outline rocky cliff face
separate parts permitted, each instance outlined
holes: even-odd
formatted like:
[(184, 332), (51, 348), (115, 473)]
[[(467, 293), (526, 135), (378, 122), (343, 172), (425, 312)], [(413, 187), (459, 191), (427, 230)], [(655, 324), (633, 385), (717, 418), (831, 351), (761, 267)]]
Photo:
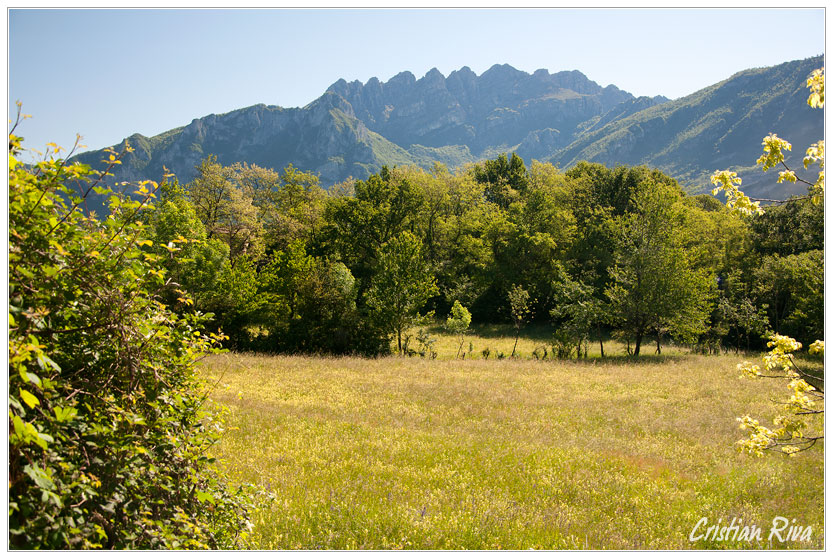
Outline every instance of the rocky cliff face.
[(562, 72), (552, 75), (546, 70), (539, 70), (531, 75), (507, 65), (495, 65), (478, 77), (467, 66), (445, 77), (435, 68), (418, 80), (409, 72), (402, 72), (384, 84), (373, 78), (366, 83), (338, 81), (327, 90), (344, 98), (354, 109), (356, 116), (372, 130), (402, 146), (414, 144), (436, 147), (448, 145), (466, 145), (473, 154), (479, 154), (493, 146), (513, 146), (523, 142), (533, 130), (557, 129), (563, 132), (562, 137), (567, 139), (581, 122), (605, 113), (633, 96), (613, 86), (602, 88), (579, 72)]
[[(240, 161), (280, 169), (291, 163), (302, 169), (310, 169), (320, 173), (325, 183), (333, 183), (346, 177), (367, 175), (367, 170), (361, 163), (383, 164), (376, 160), (371, 146), (372, 138), (367, 128), (354, 116), (351, 106), (338, 95), (327, 93), (303, 109), (285, 109), (273, 106), (258, 105), (221, 115), (211, 115), (192, 121), (189, 125), (153, 138), (147, 138), (137, 134), (126, 139), (136, 151), (123, 158), (124, 165), (117, 169), (115, 180), (160, 179), (164, 167), (173, 172), (182, 183), (194, 179), (196, 166), (211, 153), (222, 163), (229, 164)], [(94, 165), (101, 159), (99, 151), (79, 155), (78, 160)], [(125, 146), (123, 141), (116, 149), (120, 150)]]
[[(413, 164), (427, 167), (437, 160), (451, 167), (516, 150), (524, 159), (550, 160), (565, 168), (583, 159), (607, 164), (652, 165), (682, 180), (695, 190), (706, 188), (706, 176), (717, 168), (753, 164), (763, 135), (776, 131), (802, 148), (822, 137), (822, 113), (804, 106), (804, 81), (811, 69), (823, 65), (820, 57), (746, 72), (674, 102), (661, 97), (636, 97), (613, 86), (602, 87), (577, 71), (551, 73), (543, 69), (530, 74), (506, 65), (495, 65), (479, 76), (466, 66), (445, 77), (435, 68), (419, 79), (405, 71), (384, 82), (372, 77), (367, 83), (337, 81), (319, 98), (302, 109), (257, 105), (221, 115), (208, 115), (187, 125), (150, 138), (136, 134), (127, 139), (136, 150), (124, 159), (113, 180), (159, 179), (166, 167), (185, 183), (194, 178), (195, 166), (211, 153), (224, 165), (240, 161), (278, 169), (291, 164), (318, 173), (326, 186), (350, 177), (363, 178), (385, 166)], [(102, 152), (87, 152), (77, 159), (95, 165), (102, 159)]]

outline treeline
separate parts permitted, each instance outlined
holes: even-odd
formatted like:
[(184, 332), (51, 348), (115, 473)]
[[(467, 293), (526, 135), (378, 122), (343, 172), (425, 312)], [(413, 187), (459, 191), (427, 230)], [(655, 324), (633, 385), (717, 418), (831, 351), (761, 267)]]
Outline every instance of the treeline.
[[(446, 318), (456, 300), (470, 311), (475, 322), (551, 321), (560, 356), (578, 355), (613, 331), (636, 356), (650, 339), (659, 351), (664, 337), (706, 348), (761, 348), (762, 335), (773, 330), (805, 341), (823, 337), (823, 206), (799, 200), (768, 208), (764, 215), (748, 218), (735, 215), (709, 195), (688, 196), (673, 179), (656, 170), (581, 163), (566, 172), (534, 160), (529, 168), (513, 153), (453, 173), (439, 165), (430, 171), (413, 168), (385, 168), (366, 180), (348, 181), (325, 190), (314, 175), (289, 167), (280, 172), (248, 164), (220, 165), (213, 156), (200, 163), (196, 180), (183, 186), (172, 180), (161, 185), (158, 199), (142, 218), (153, 231), (151, 251), (165, 257), (168, 277), (167, 303), (175, 309), (213, 313), (210, 325), (228, 335), (227, 345), (235, 350), (376, 355), (389, 352), (393, 340), (401, 352), (409, 341), (404, 332), (427, 317)], [(520, 318), (511, 305), (512, 294), (525, 299)]]

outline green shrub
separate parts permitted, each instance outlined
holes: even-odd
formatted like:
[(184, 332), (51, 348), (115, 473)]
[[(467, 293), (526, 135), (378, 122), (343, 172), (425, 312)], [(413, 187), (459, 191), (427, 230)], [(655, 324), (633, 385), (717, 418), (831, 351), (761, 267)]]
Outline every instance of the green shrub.
[(469, 328), (471, 321), (471, 313), (457, 300), (455, 300), (451, 311), (445, 325), (446, 331), (458, 337), (459, 342), (459, 346), (456, 357), (460, 356), (461, 350), (464, 343), (464, 337)]
[[(56, 158), (56, 145), (38, 164), (24, 165), (18, 160), (22, 139), (11, 132), (9, 147), (9, 544), (11, 548), (182, 548), (237, 547), (245, 545), (248, 497), (240, 490), (232, 491), (215, 471), (207, 451), (218, 439), (220, 412), (206, 401), (207, 388), (195, 370), (195, 359), (217, 350), (219, 337), (200, 332), (201, 317), (186, 311), (174, 314), (161, 301), (167, 278), (158, 256), (148, 251), (147, 229), (135, 218), (153, 197), (154, 183), (141, 183), (133, 198), (109, 192), (87, 166)], [(80, 211), (87, 195), (92, 191), (109, 196), (111, 213), (101, 220)], [(112, 152), (110, 168), (118, 163), (118, 155)]]

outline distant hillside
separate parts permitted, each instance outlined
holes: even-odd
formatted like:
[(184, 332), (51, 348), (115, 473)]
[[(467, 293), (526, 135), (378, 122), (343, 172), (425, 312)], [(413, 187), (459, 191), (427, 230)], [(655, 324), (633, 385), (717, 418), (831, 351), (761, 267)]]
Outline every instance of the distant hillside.
[(569, 167), (582, 159), (611, 165), (622, 164), (631, 165), (644, 164), (661, 170), (696, 188), (707, 186), (709, 174), (717, 169), (732, 168), (738, 171), (745, 170), (743, 188), (762, 197), (781, 197), (790, 192), (802, 193), (806, 188), (799, 186), (776, 185), (776, 172), (765, 173), (751, 169), (761, 153), (761, 139), (772, 131), (792, 143), (794, 148), (789, 161), (794, 168), (801, 169), (805, 148), (824, 137), (823, 111), (807, 106), (808, 89), (804, 83), (812, 70), (823, 65), (822, 56), (768, 68), (747, 70), (736, 74), (728, 79), (683, 98), (648, 107), (633, 114), (612, 119), (603, 126), (594, 125), (581, 134), (568, 146), (558, 150), (551, 160), (563, 167)]
[[(466, 67), (445, 77), (435, 68), (419, 79), (405, 71), (383, 83), (373, 77), (366, 83), (337, 81), (319, 98), (302, 109), (259, 105), (193, 120), (190, 124), (150, 138), (135, 134), (127, 139), (136, 151), (124, 158), (114, 180), (159, 179), (165, 166), (184, 182), (193, 179), (195, 166), (209, 154), (215, 154), (223, 165), (243, 161), (281, 170), (288, 164), (318, 173), (326, 186), (350, 177), (363, 178), (385, 166), (415, 164), (426, 168), (438, 161), (452, 168), (512, 150), (529, 159), (550, 160), (565, 168), (583, 159), (609, 164), (648, 164), (675, 176), (692, 190), (704, 190), (708, 174), (719, 168), (754, 164), (762, 137), (773, 131), (795, 144), (794, 158), (800, 160), (805, 147), (823, 136), (823, 113), (806, 107), (804, 81), (812, 69), (822, 65), (822, 57), (761, 69), (744, 71), (720, 83), (673, 102), (659, 96), (636, 98), (612, 85), (603, 88), (578, 71), (551, 73), (542, 69), (530, 74), (506, 65), (496, 65), (479, 76)], [(760, 195), (777, 196), (787, 191), (772, 178), (754, 172), (745, 174), (745, 186)], [(102, 159), (102, 151), (81, 153), (77, 159), (95, 165)]]

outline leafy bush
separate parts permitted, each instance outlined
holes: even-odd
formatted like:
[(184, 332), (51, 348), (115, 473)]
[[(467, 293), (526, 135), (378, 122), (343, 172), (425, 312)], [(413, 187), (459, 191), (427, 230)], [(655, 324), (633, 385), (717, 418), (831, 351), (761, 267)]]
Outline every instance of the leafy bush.
[(573, 334), (563, 329), (557, 329), (553, 336), (553, 344), (551, 351), (553, 356), (558, 359), (570, 359), (577, 348)]
[[(154, 196), (152, 181), (140, 184), (135, 198), (110, 193), (85, 165), (55, 158), (59, 148), (53, 145), (39, 164), (23, 165), (18, 159), (22, 139), (11, 131), (9, 139), (9, 540), (11, 548), (185, 548), (238, 547), (245, 544), (248, 499), (242, 490), (232, 491), (215, 471), (207, 451), (218, 438), (220, 413), (207, 404), (207, 388), (195, 370), (195, 359), (216, 351), (220, 336), (200, 332), (201, 317), (185, 311), (175, 315), (160, 300), (167, 289), (160, 256), (145, 250), (150, 244), (145, 226), (135, 218)], [(110, 196), (110, 214), (101, 220), (80, 211), (86, 197), (91, 191)], [(111, 152), (109, 171), (120, 156)]]
[(461, 305), (459, 301), (455, 300), (451, 311), (445, 325), (446, 331), (458, 337), (459, 343), (459, 347), (455, 358), (459, 356), (464, 343), (464, 337), (469, 328), (471, 321), (471, 314), (465, 306)]

